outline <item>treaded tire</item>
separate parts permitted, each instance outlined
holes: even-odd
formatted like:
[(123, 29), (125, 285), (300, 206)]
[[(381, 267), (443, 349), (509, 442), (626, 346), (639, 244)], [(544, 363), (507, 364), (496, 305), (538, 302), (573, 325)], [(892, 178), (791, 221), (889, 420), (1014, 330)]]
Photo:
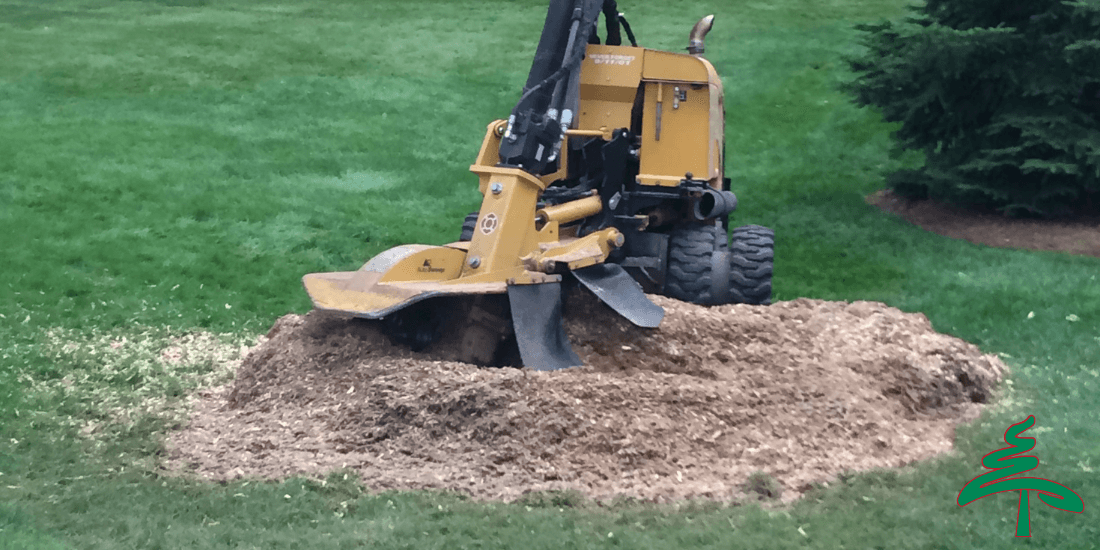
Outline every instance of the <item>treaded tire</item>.
[(774, 250), (774, 230), (758, 225), (747, 225), (731, 230), (730, 252), (729, 292), (734, 303), (758, 305), (766, 305), (771, 303)]
[(459, 241), (472, 241), (472, 239), (477, 223), (479, 212), (475, 211), (467, 215), (462, 225)]
[(685, 225), (674, 228), (670, 234), (668, 248), (668, 265), (664, 290), (665, 295), (682, 301), (705, 305), (718, 305), (730, 302), (728, 287), (730, 261), (726, 233), (721, 227), (705, 225)]

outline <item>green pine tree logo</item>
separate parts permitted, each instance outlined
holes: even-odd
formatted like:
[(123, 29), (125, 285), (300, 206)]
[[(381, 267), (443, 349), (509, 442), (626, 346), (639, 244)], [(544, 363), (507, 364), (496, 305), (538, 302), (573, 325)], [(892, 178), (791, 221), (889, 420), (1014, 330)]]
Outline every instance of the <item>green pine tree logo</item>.
[(1004, 441), (1009, 446), (985, 455), (982, 461), (983, 466), (991, 471), (976, 477), (963, 486), (958, 495), (958, 505), (963, 506), (992, 494), (1010, 491), (1020, 491), (1016, 537), (1030, 537), (1029, 491), (1037, 491), (1039, 500), (1050, 507), (1075, 513), (1082, 513), (1084, 506), (1082, 498), (1069, 488), (1050, 480), (1034, 477), (1013, 477), (1037, 468), (1039, 461), (1036, 456), (1022, 455), (1035, 447), (1035, 438), (1018, 436), (1035, 424), (1034, 415), (1029, 415), (1026, 420), (1012, 425), (1005, 432)]

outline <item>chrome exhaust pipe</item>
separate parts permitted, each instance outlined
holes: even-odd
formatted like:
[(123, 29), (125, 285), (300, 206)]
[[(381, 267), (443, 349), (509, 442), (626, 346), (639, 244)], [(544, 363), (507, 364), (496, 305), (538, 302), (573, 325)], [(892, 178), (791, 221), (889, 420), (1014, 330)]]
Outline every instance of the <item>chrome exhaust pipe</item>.
[(689, 36), (689, 44), (686, 50), (692, 55), (701, 56), (704, 52), (704, 40), (707, 33), (711, 30), (715, 16), (712, 14), (703, 18), (696, 23), (692, 29)]

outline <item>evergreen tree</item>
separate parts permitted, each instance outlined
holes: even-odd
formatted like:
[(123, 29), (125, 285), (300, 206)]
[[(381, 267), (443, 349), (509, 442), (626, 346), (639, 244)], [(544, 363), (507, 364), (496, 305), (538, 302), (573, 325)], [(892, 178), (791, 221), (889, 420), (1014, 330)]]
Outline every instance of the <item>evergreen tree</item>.
[(927, 0), (926, 5), (910, 8), (914, 14), (901, 21), (857, 26), (869, 51), (863, 57), (848, 59), (858, 78), (842, 86), (860, 106), (876, 105), (887, 121), (902, 123), (893, 136), (901, 148), (924, 151), (927, 163), (920, 169), (899, 171), (888, 176), (888, 185), (903, 195), (999, 209), (1007, 215), (1057, 215), (1100, 208), (1100, 0)]

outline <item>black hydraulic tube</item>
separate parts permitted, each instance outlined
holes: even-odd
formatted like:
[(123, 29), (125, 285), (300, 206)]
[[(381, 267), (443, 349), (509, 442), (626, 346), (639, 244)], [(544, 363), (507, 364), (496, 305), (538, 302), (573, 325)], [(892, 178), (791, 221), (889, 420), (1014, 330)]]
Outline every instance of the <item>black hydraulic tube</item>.
[(616, 0), (604, 0), (602, 8), (602, 12), (604, 16), (607, 35), (605, 42), (606, 45), (617, 46), (621, 45), (622, 41), (620, 31), (619, 13), (618, 13)]
[[(543, 75), (547, 71), (543, 70), (536, 71), (533, 64), (525, 90), (517, 104), (517, 111), (526, 99), (548, 83), (557, 81), (567, 72), (574, 68), (583, 55), (583, 50), (580, 50), (580, 55), (573, 54), (572, 58), (563, 52), (560, 63), (552, 63), (556, 56), (551, 58), (542, 51), (544, 42), (548, 44), (553, 43), (553, 38), (546, 36), (552, 22), (551, 17), (556, 19), (561, 12), (560, 7), (565, 2), (552, 0), (550, 9), (548, 13), (547, 25), (543, 30), (543, 37), (540, 41), (539, 47), (534, 60), (535, 65), (541, 63), (547, 66), (558, 67), (555, 71), (540, 80), (534, 80), (536, 74)], [(576, 34), (580, 27), (578, 25), (576, 29), (570, 28), (567, 40), (575, 42)], [(577, 0), (578, 3), (583, 4), (593, 0)], [(572, 18), (562, 20), (563, 24), (571, 22)], [(594, 15), (588, 23), (596, 21)], [(563, 31), (567, 28), (563, 25), (561, 30)], [(587, 43), (587, 35), (583, 39)]]
[(527, 92), (539, 85), (561, 68), (562, 55), (572, 12), (572, 2), (550, 1), (546, 18), (528, 77), (524, 89), (524, 97), (528, 96)]
[[(571, 126), (579, 98), (579, 72), (589, 35), (603, 5), (603, 0), (556, 0), (551, 3), (535, 63), (546, 63), (546, 67), (532, 67), (526, 89), (513, 109), (500, 148), (501, 165), (519, 167), (534, 175), (543, 175), (554, 170), (565, 131)], [(550, 31), (561, 32), (556, 41)]]
[[(571, 67), (571, 60), (576, 42), (577, 32), (580, 25), (583, 14), (581, 7), (575, 7), (572, 15), (568, 38), (561, 64), (563, 69)], [(562, 92), (565, 90), (568, 83), (565, 79), (559, 79), (555, 85), (549, 110), (550, 118), (557, 120), (562, 110), (563, 105), (567, 105)]]
[(626, 33), (633, 47), (638, 47), (638, 44), (633, 33), (629, 24), (624, 15), (620, 13), (618, 16), (618, 20), (621, 22), (623, 29)]

